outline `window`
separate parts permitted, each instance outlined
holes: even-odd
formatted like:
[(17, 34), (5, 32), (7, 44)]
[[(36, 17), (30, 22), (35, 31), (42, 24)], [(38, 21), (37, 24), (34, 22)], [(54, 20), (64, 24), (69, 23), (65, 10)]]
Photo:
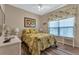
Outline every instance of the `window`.
[(49, 27), (49, 33), (54, 35), (58, 36), (58, 21), (50, 21), (48, 25)]
[(74, 19), (76, 18), (72, 17), (71, 18), (63, 19), (64, 20), (53, 21), (49, 21), (48, 26), (49, 33), (54, 35), (59, 36), (69, 37), (73, 37), (74, 35), (73, 36), (74, 30)]

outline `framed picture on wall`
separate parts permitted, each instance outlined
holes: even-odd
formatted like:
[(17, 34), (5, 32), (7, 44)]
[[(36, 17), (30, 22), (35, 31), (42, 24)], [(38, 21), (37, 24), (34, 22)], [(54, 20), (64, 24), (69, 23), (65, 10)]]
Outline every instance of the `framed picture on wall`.
[(24, 27), (34, 27), (32, 28), (36, 27), (36, 19), (28, 18), (29, 17), (24, 17)]

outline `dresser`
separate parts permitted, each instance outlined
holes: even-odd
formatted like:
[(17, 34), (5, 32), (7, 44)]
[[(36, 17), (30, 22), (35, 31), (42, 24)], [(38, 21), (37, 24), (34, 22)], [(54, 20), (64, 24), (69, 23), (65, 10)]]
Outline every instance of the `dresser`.
[(17, 36), (13, 36), (15, 37), (11, 39), (10, 42), (4, 43), (3, 44), (4, 38), (5, 37), (0, 37), (0, 55), (21, 55), (21, 41)]

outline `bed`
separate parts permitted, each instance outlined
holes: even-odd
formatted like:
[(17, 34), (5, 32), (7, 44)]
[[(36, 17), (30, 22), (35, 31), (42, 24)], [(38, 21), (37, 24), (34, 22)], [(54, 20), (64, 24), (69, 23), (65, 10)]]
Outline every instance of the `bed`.
[(56, 41), (54, 37), (55, 36), (52, 36), (46, 33), (40, 33), (35, 29), (24, 29), (22, 33), (22, 40), (29, 48), (29, 53), (30, 51), (32, 55), (40, 55), (41, 51), (42, 51), (49, 47), (53, 45), (56, 46)]

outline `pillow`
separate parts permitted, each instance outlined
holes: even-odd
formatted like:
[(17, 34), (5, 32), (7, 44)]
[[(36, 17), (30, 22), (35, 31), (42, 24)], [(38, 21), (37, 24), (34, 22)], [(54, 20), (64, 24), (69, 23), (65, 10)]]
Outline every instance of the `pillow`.
[(24, 29), (22, 33), (25, 34), (23, 33), (29, 34), (30, 33), (29, 29)]
[(38, 33), (38, 30), (34, 29), (30, 29), (30, 32), (33, 33)]
[(24, 29), (22, 33), (23, 34), (29, 34), (34, 33), (38, 33), (38, 30), (34, 29), (30, 28), (32, 29)]

